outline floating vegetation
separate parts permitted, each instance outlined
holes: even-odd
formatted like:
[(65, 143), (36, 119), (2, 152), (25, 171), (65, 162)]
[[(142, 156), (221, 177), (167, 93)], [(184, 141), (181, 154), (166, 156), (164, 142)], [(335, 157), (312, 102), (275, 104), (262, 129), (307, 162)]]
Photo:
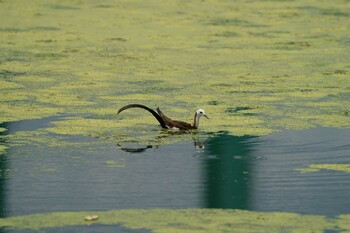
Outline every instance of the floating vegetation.
[[(349, 54), (348, 31), (345, 27), (333, 27), (348, 24), (348, 7), (343, 1), (329, 2), (297, 1), (272, 1), (256, 2), (242, 1), (233, 3), (204, 2), (198, 3), (190, 1), (184, 5), (171, 3), (148, 2), (149, 7), (137, 7), (138, 3), (130, 4), (121, 2), (116, 5), (95, 5), (91, 3), (47, 3), (43, 1), (29, 1), (16, 7), (16, 14), (11, 10), (13, 2), (2, 2), (0, 26), (1, 38), (0, 79), (1, 101), (0, 122), (39, 118), (61, 114), (71, 115), (70, 119), (60, 119), (48, 126), (45, 132), (63, 135), (83, 135), (101, 139), (130, 140), (144, 140), (157, 141), (159, 131), (154, 119), (142, 111), (116, 117), (116, 110), (125, 104), (140, 103), (155, 108), (159, 106), (164, 112), (176, 119), (191, 122), (195, 109), (204, 108), (212, 120), (201, 122), (199, 132), (210, 134), (225, 131), (232, 135), (264, 135), (287, 129), (303, 129), (320, 126), (329, 127), (350, 127), (349, 78)], [(172, 136), (162, 140), (169, 142), (189, 139), (188, 135)], [(24, 19), (20, 24), (10, 20), (19, 15)], [(298, 22), (289, 19), (298, 16)], [(193, 15), (193, 10), (199, 13)]]
[(60, 227), (78, 226), (86, 224), (89, 222), (98, 220), (98, 224), (108, 225), (113, 224), (120, 224), (129, 229), (147, 229), (153, 232), (212, 232), (230, 232), (234, 229), (235, 232), (320, 232), (349, 229), (349, 215), (342, 215), (335, 219), (328, 218), (318, 215), (301, 215), (293, 213), (271, 212), (259, 212), (240, 210), (206, 209), (180, 209), (176, 210), (164, 209), (150, 209), (148, 210), (136, 209), (134, 210), (122, 210), (100, 211), (92, 214), (89, 212), (58, 212), (43, 214), (38, 214), (10, 217), (0, 219), (0, 227), (10, 229), (41, 230)]
[(224, 32), (215, 34), (215, 36), (222, 37), (238, 37), (239, 35), (239, 33), (232, 31), (226, 31)]
[(310, 164), (309, 166), (305, 168), (302, 168), (296, 169), (302, 173), (307, 173), (318, 172), (321, 170), (328, 170), (339, 171), (343, 172), (350, 173), (350, 164)]
[(126, 165), (124, 164), (126, 163), (125, 160), (126, 159), (120, 159), (116, 160), (109, 160), (105, 161), (105, 163), (107, 167), (116, 168), (125, 168)]
[(74, 6), (67, 5), (57, 4), (49, 4), (51, 5), (47, 5), (51, 8), (57, 10), (78, 10), (81, 8)]
[(19, 84), (11, 82), (0, 80), (1, 89), (15, 89), (22, 88), (23, 86)]
[(254, 109), (248, 106), (238, 106), (236, 107), (231, 107), (226, 110), (226, 112), (231, 113), (237, 113), (241, 111)]
[[(18, 121), (28, 119), (33, 119), (46, 117), (51, 116), (58, 114), (61, 110), (58, 108), (54, 108), (36, 104), (27, 103), (23, 103), (11, 104), (8, 102), (0, 102), (0, 107), (2, 111), (0, 115), (0, 122), (5, 122)], [(14, 100), (17, 101), (19, 100)]]
[(35, 27), (22, 28), (8, 27), (0, 28), (0, 32), (6, 32), (11, 33), (16, 32), (14, 33), (23, 32), (40, 31), (58, 31), (61, 29), (57, 27), (43, 26), (37, 26)]
[(49, 132), (58, 134), (67, 135), (83, 135), (95, 137), (98, 137), (99, 134), (103, 132), (108, 132), (118, 130), (119, 123), (117, 121), (113, 120), (93, 119), (79, 118), (73, 117), (75, 118), (70, 118), (54, 122), (52, 124), (56, 127), (51, 127), (47, 129)]
[(87, 221), (95, 221), (99, 219), (99, 216), (97, 215), (89, 215), (85, 217), (84, 220)]
[(210, 25), (219, 26), (234, 26), (251, 27), (266, 27), (266, 25), (259, 24), (257, 23), (253, 23), (247, 20), (244, 20), (235, 18), (231, 19), (222, 18), (218, 18), (216, 19), (212, 19), (209, 23)]
[(0, 155), (4, 154), (8, 148), (7, 146), (3, 145), (0, 144)]
[(327, 16), (346, 17), (350, 17), (350, 14), (346, 9), (334, 7), (335, 6), (322, 7), (307, 5), (303, 6), (298, 7), (298, 9), (304, 10), (314, 14), (317, 14)]
[(294, 42), (296, 41), (292, 41), (290, 42), (286, 42), (280, 43), (280, 42), (276, 44), (276, 48), (280, 50), (296, 50), (303, 49), (307, 48), (311, 46), (309, 42), (304, 41), (300, 41)]
[[(7, 70), (0, 70), (0, 78), (3, 79), (9, 79), (13, 77), (25, 75), (25, 73), (23, 72), (19, 72)], [(3, 88), (5, 87), (0, 87)]]
[[(210, 137), (223, 132), (237, 136), (250, 135), (257, 136), (290, 129), (305, 129), (315, 127), (350, 127), (349, 75), (350, 71), (349, 4), (345, 1), (278, 0), (268, 1), (146, 1), (120, 1), (96, 6), (96, 1), (58, 1), (49, 4), (44, 0), (32, 1), (1, 1), (0, 16), (0, 123), (63, 115), (39, 129), (11, 131), (11, 124), (7, 125), (9, 135), (1, 135), (0, 155), (12, 146), (23, 147), (27, 145), (59, 148), (63, 150), (69, 146), (84, 146), (94, 143), (140, 143), (146, 145), (146, 149), (156, 145)], [(155, 232), (231, 232), (233, 228), (238, 232), (304, 232), (349, 231), (350, 215), (343, 215), (333, 219), (315, 215), (301, 215), (293, 213), (268, 213), (237, 210), (207, 209), (151, 209), (147, 210), (116, 210), (95, 212), (60, 212), (0, 218), (1, 229), (18, 229), (33, 230), (90, 224), (98, 218), (98, 224), (120, 224), (131, 229), (149, 229)], [(199, 130), (184, 134), (161, 130), (152, 116), (141, 110), (116, 117), (117, 109), (130, 103), (140, 103), (154, 108), (158, 106), (168, 115), (181, 120), (190, 122), (196, 109), (203, 108), (210, 117), (210, 121), (201, 121)], [(312, 164), (308, 167), (299, 169), (300, 172), (316, 172), (323, 170), (349, 172), (349, 164)], [(108, 168), (123, 167), (125, 161), (112, 158), (100, 161)], [(53, 173), (60, 169), (52, 166), (38, 168), (40, 172)], [(70, 141), (73, 136), (84, 140)], [(0, 132), (6, 134), (4, 125)], [(141, 146), (133, 150), (142, 150)]]

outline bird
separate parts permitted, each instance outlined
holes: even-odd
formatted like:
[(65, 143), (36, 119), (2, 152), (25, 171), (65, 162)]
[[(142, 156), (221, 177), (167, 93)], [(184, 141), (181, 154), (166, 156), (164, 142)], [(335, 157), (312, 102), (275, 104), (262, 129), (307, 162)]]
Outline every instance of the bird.
[(160, 124), (161, 127), (165, 129), (182, 130), (190, 130), (197, 129), (199, 125), (199, 120), (201, 116), (203, 116), (208, 119), (209, 119), (204, 110), (202, 109), (198, 109), (195, 113), (194, 117), (193, 124), (190, 124), (186, 122), (175, 120), (173, 120), (168, 117), (161, 111), (159, 107), (157, 107), (156, 111), (144, 105), (138, 104), (129, 104), (119, 109), (117, 115), (121, 113), (123, 111), (127, 109), (134, 108), (141, 108), (146, 110), (152, 114), (157, 120)]

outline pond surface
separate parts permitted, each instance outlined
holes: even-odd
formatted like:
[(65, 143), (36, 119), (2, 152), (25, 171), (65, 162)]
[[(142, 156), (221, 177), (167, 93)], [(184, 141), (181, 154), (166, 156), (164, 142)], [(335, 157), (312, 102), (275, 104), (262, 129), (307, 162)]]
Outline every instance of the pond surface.
[[(350, 231), (350, 181), (350, 134), (350, 36), (350, 4), (346, 0), (323, 1), (304, 0), (176, 1), (104, 0), (70, 1), (66, 0), (0, 1), (0, 228), (5, 231), (46, 229), (50, 231), (119, 231), (192, 232), (229, 232), (235, 229), (239, 232), (297, 232)], [(170, 133), (160, 129), (152, 115), (138, 109), (129, 110), (116, 117), (116, 110), (130, 103), (144, 104), (152, 108), (160, 107), (170, 118), (191, 122), (195, 109), (205, 109), (211, 120), (201, 120), (199, 131), (186, 134)], [(97, 213), (100, 217), (92, 230), (83, 217)]]
[[(61, 211), (79, 211), (121, 209), (176, 208), (222, 208), (266, 211), (291, 212), (332, 216), (349, 213), (350, 203), (348, 198), (350, 191), (350, 173), (325, 169), (317, 172), (301, 172), (310, 164), (350, 164), (350, 130), (346, 129), (316, 128), (302, 131), (287, 131), (261, 137), (245, 136), (241, 137), (231, 136), (224, 133), (200, 142), (196, 139), (170, 145), (148, 146), (128, 144), (124, 145), (114, 141), (101, 141), (92, 138), (67, 136), (64, 140), (73, 144), (65, 146), (49, 146), (45, 143), (10, 145), (10, 149), (1, 157), (1, 202), (2, 216), (8, 216)], [(49, 124), (51, 118), (35, 120), (9, 123), (3, 126), (8, 128), (7, 134), (36, 130)], [(52, 133), (51, 138), (58, 137)], [(158, 136), (156, 131), (154, 137)]]

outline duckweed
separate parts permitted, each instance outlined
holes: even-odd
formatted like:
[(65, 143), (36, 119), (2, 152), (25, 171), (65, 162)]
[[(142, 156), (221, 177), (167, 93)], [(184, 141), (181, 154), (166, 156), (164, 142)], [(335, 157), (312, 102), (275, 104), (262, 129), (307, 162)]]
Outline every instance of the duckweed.
[(9, 148), (7, 146), (3, 145), (0, 144), (0, 155), (1, 155)]
[[(232, 135), (267, 135), (277, 131), (292, 129), (298, 130), (320, 126), (327, 127), (350, 127), (349, 77), (349, 4), (342, 0), (330, 1), (236, 1), (228, 2), (212, 1), (160, 2), (155, 0), (147, 1), (147, 5), (140, 1), (104, 1), (104, 7), (97, 7), (96, 3), (80, 1), (69, 2), (53, 1), (49, 4), (45, 1), (0, 1), (0, 98), (0, 123), (47, 117), (61, 114), (65, 116), (54, 121), (43, 129), (17, 132), (7, 137), (15, 145), (31, 143), (49, 146), (65, 146), (72, 143), (76, 145), (92, 142), (68, 142), (64, 140), (65, 135), (83, 135), (105, 140), (160, 144), (205, 137), (224, 131)], [(205, 209), (152, 209), (148, 210), (117, 210), (94, 212), (61, 212), (0, 218), (0, 227), (14, 229), (40, 229), (91, 224), (83, 220), (85, 216), (99, 214), (98, 224), (120, 224), (131, 229), (149, 229), (155, 232), (232, 232), (323, 232), (330, 230), (349, 231), (350, 215), (341, 215), (334, 219), (316, 215), (301, 215), (293, 213), (268, 213), (237, 210)], [(175, 134), (161, 130), (153, 116), (142, 110), (128, 111), (116, 116), (116, 110), (127, 104), (138, 102), (152, 107), (159, 106), (167, 115), (176, 119), (192, 122), (195, 109), (204, 108), (211, 120), (201, 119), (199, 130), (185, 134)], [(322, 169), (349, 172), (349, 164), (312, 164), (308, 167), (299, 169), (300, 172), (316, 172)], [(107, 160), (104, 164), (109, 167), (123, 166), (123, 161)], [(8, 148), (0, 145), (0, 155)], [(54, 172), (55, 168), (47, 167), (45, 172)]]
[(192, 122), (195, 109), (204, 108), (212, 120), (201, 120), (199, 132), (215, 133), (225, 131), (232, 135), (266, 135), (278, 131), (290, 129), (305, 129), (319, 126), (328, 127), (350, 127), (349, 108), (349, 45), (344, 42), (348, 36), (348, 18), (346, 14), (348, 6), (344, 1), (320, 2), (295, 0), (297, 1), (277, 1), (203, 2), (199, 3), (190, 1), (185, 4), (170, 2), (160, 4), (156, 1), (149, 1), (146, 7), (137, 1), (132, 4), (127, 2), (107, 3), (102, 7), (97, 7), (92, 3), (47, 3), (43, 1), (30, 1), (16, 6), (16, 10), (12, 10), (14, 2), (1, 2), (0, 38), (2, 55), (0, 66), (1, 113), (0, 122), (39, 118), (61, 114), (71, 115), (70, 119), (59, 120), (48, 126), (47, 132), (64, 135), (68, 134), (81, 135), (120, 140), (152, 138), (157, 130), (157, 122), (148, 113), (137, 110), (126, 112), (116, 118), (116, 110), (129, 103), (141, 103), (153, 108), (159, 106), (167, 115), (176, 119)]
[(99, 217), (98, 224), (120, 224), (129, 229), (148, 229), (154, 232), (323, 232), (328, 230), (343, 229), (348, 229), (348, 215), (341, 216), (337, 219), (330, 219), (323, 216), (315, 215), (301, 215), (292, 213), (272, 212), (257, 212), (241, 210), (200, 209), (181, 209), (177, 210), (163, 209), (159, 209), (141, 210), (136, 209), (134, 210), (118, 210), (91, 212), (59, 212), (11, 217), (0, 219), (0, 226), (15, 229), (30, 229), (34, 230), (45, 229), (49, 229), (55, 227), (61, 227), (85, 225), (90, 223), (84, 221), (85, 217), (95, 215)]
[(302, 173), (305, 173), (318, 172), (321, 170), (328, 170), (339, 171), (347, 173), (350, 173), (350, 164), (310, 164), (308, 167), (304, 168), (296, 169)]

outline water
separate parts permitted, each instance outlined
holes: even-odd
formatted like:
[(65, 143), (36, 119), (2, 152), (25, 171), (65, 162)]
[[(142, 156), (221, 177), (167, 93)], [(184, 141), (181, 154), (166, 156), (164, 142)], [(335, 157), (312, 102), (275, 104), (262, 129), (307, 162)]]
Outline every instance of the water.
[[(339, 171), (323, 170), (312, 173), (302, 173), (296, 169), (304, 168), (311, 164), (350, 164), (350, 129), (316, 128), (302, 131), (286, 131), (262, 137), (237, 137), (223, 134), (205, 141), (186, 141), (176, 144), (153, 147), (145, 145), (142, 149), (112, 141), (100, 141), (86, 137), (66, 137), (65, 140), (73, 142), (65, 146), (57, 146), (28, 143), (21, 145), (13, 145), (9, 142), (10, 149), (1, 157), (0, 164), (1, 173), (0, 180), (0, 188), (2, 217), (45, 212), (123, 209), (158, 208), (218, 208), (241, 209), (259, 211), (281, 211), (332, 216), (347, 214), (350, 207), (349, 195), (350, 191), (350, 174)], [(46, 126), (51, 119), (24, 121), (5, 124), (8, 129), (7, 134), (29, 130), (36, 130)], [(89, 142), (83, 146), (79, 142)], [(51, 134), (52, 139), (59, 136)]]
[[(215, 208), (267, 211), (281, 211), (328, 216), (330, 224), (343, 213), (349, 214), (349, 172), (327, 169), (306, 173), (300, 171), (313, 164), (338, 164), (349, 165), (349, 85), (350, 61), (349, 42), (349, 4), (345, 1), (164, 1), (99, 1), (20, 1), (0, 1), (0, 135), (0, 195), (0, 225), (13, 220), (11, 216), (62, 211), (118, 210), (119, 214), (126, 210), (143, 208), (151, 212), (154, 208), (181, 209), (176, 213), (179, 217), (186, 208), (198, 208), (189, 215), (197, 218), (195, 229), (202, 229), (203, 211), (220, 216), (220, 210)], [(131, 103), (145, 104), (153, 108), (159, 105), (169, 117), (190, 122), (195, 109), (204, 108), (212, 120), (200, 122), (202, 133), (212, 135), (224, 129), (228, 134), (223, 133), (204, 141), (190, 141), (188, 136), (155, 146), (126, 144), (125, 139), (135, 142), (146, 141), (154, 134), (155, 141), (164, 136), (155, 125), (156, 120), (140, 111), (129, 111), (116, 119), (116, 109)], [(114, 226), (105, 226), (107, 219), (102, 216), (93, 228), (85, 228), (84, 216), (68, 227), (71, 215), (67, 214), (64, 223), (49, 231), (114, 231)], [(231, 215), (232, 211), (223, 211), (233, 222), (221, 222), (221, 216), (213, 221), (225, 231), (238, 221)], [(299, 220), (290, 225), (290, 219), (271, 217), (288, 231), (290, 226), (299, 228)], [(241, 226), (261, 226), (255, 220), (256, 212), (248, 212), (249, 221)], [(303, 225), (321, 226), (322, 221), (316, 220)], [(145, 228), (160, 232), (163, 226)], [(260, 137), (236, 137), (246, 135), (271, 135)], [(265, 221), (264, 228), (271, 229), (270, 221)], [(24, 222), (32, 221), (33, 215), (28, 215)], [(337, 228), (346, 230), (347, 222)], [(171, 212), (166, 221), (171, 222), (173, 217)], [(336, 229), (328, 226), (321, 229)], [(273, 134), (277, 129), (283, 132)]]

